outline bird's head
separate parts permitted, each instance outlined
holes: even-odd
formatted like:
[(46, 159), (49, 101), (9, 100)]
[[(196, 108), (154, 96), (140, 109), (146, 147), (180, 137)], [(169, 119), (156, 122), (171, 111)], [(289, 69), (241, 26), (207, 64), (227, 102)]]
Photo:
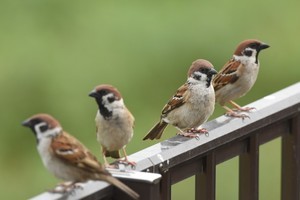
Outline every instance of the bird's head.
[(35, 135), (38, 143), (42, 138), (50, 137), (53, 137), (59, 134), (62, 130), (62, 128), (58, 121), (50, 115), (41, 113), (42, 114), (38, 114), (34, 115), (22, 122), (22, 125), (31, 129)]

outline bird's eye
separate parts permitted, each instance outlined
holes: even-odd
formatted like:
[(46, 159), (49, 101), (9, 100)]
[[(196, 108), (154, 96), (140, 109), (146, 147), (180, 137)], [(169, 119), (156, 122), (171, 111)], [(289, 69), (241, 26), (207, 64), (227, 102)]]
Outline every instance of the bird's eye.
[(253, 43), (249, 45), (250, 48), (255, 49), (257, 48), (258, 44), (257, 43)]
[(104, 96), (108, 94), (108, 91), (106, 90), (100, 90), (99, 93), (101, 96)]
[(203, 68), (199, 71), (204, 74), (208, 74), (209, 70), (210, 69), (204, 68)]

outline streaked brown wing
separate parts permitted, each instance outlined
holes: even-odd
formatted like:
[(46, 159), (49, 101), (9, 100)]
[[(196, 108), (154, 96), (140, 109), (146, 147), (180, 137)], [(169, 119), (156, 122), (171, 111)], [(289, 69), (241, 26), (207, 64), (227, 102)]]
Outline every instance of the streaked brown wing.
[(52, 148), (54, 154), (65, 162), (73, 166), (76, 166), (85, 170), (87, 170), (93, 172), (99, 171), (99, 168), (101, 168), (101, 166), (98, 162), (95, 156), (93, 156), (83, 144), (82, 144), (75, 138), (70, 135), (66, 134), (61, 134), (54, 138), (51, 144), (51, 148)]
[(237, 61), (233, 59), (229, 60), (215, 77), (213, 81), (213, 85), (215, 90), (216, 91), (221, 88), (230, 83), (234, 83), (238, 78), (238, 76), (236, 72), (240, 64), (241, 64), (240, 61)]
[(185, 100), (186, 92), (188, 89), (188, 83), (186, 83), (179, 88), (178, 89), (176, 93), (168, 102), (164, 107), (162, 111), (162, 114), (166, 114), (175, 109), (176, 108), (177, 108), (184, 104)]

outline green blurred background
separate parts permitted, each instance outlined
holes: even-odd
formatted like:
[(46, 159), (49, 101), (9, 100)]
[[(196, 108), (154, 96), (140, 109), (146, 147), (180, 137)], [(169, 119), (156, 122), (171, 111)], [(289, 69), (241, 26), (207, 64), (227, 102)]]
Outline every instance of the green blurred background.
[[(104, 83), (112, 84), (120, 90), (128, 107), (136, 117), (135, 136), (127, 150), (130, 154), (156, 143), (156, 141), (141, 142), (142, 138), (158, 119), (162, 107), (177, 88), (185, 81), (187, 70), (194, 59), (203, 58), (210, 60), (218, 70), (231, 56), (237, 44), (244, 39), (257, 38), (272, 46), (260, 54), (261, 68), (257, 83), (248, 95), (236, 102), (244, 105), (299, 81), (300, 73), (299, 63), (300, 22), (299, 1), (293, 0), (281, 1), (261, 0), (243, 1), (148, 1), (86, 1), (36, 0), (20, 1), (0, 0), (0, 82), (1, 100), (0, 169), (0, 199), (26, 199), (53, 187), (59, 181), (45, 170), (36, 151), (35, 140), (31, 132), (20, 125), (22, 121), (33, 114), (41, 112), (50, 113), (58, 119), (66, 130), (74, 135), (90, 148), (100, 159), (99, 146), (95, 139), (94, 119), (97, 107), (93, 99), (89, 98), (88, 94), (96, 85)], [(260, 199), (279, 199), (280, 163), (280, 138), (261, 147), (260, 164)], [(217, 166), (217, 199), (232, 200), (238, 198), (238, 157)], [(194, 195), (194, 184), (192, 178), (173, 186), (173, 199), (192, 199)], [(175, 135), (175, 128), (169, 127), (161, 139), (165, 139)], [(212, 119), (221, 115), (224, 111), (218, 105)]]

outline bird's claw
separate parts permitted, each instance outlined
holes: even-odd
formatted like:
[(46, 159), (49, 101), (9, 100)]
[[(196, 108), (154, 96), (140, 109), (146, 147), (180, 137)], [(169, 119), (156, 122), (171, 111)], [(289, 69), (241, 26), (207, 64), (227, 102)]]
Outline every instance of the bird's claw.
[(185, 137), (194, 138), (196, 138), (198, 141), (200, 138), (200, 134), (204, 134), (203, 133), (207, 136), (209, 135), (207, 129), (203, 128), (199, 129), (198, 129), (193, 128), (189, 129), (185, 132), (181, 132), (177, 134)]
[(233, 117), (240, 118), (243, 120), (246, 118), (250, 118), (249, 119), (251, 118), (247, 115), (242, 113), (243, 114), (239, 114), (235, 112), (227, 112), (225, 115), (229, 117)]
[(126, 166), (130, 165), (132, 169), (135, 169), (136, 165), (137, 165), (136, 162), (132, 161), (130, 161), (127, 159), (121, 160), (123, 159), (117, 161), (121, 164), (127, 165)]
[(233, 111), (240, 112), (248, 112), (252, 110), (256, 110), (256, 108), (254, 107), (239, 107), (241, 108), (237, 108), (233, 109)]
[(76, 189), (81, 189), (82, 191), (83, 187), (78, 183), (74, 183), (66, 182), (68, 183), (63, 183), (59, 184), (53, 189), (49, 190), (49, 192), (54, 193), (63, 193), (72, 194), (74, 193)]
[(203, 128), (198, 129), (192, 128), (190, 129), (189, 130), (188, 128), (187, 133), (198, 133), (202, 134), (203, 133), (207, 134), (208, 133), (207, 129)]

